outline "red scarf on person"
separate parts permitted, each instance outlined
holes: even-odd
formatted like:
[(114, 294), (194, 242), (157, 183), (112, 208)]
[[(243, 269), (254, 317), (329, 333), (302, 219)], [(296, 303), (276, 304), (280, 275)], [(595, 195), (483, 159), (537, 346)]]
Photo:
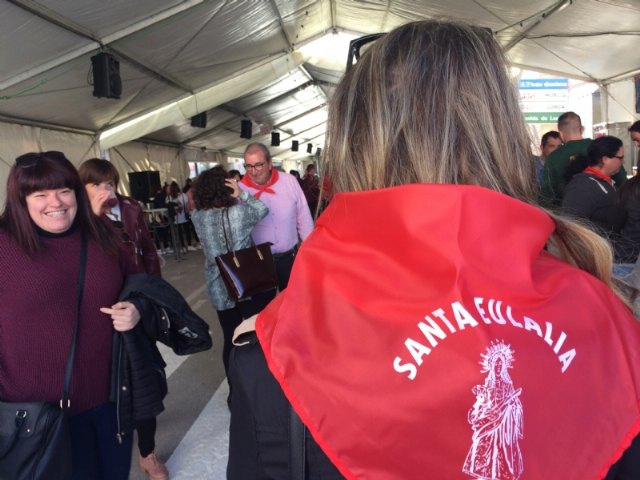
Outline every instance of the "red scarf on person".
[(409, 185), (390, 189), (336, 195), (296, 257), (288, 287), (259, 316), (255, 325), (269, 368), (316, 441), (346, 478), (374, 480), (495, 478), (506, 479), (601, 479), (640, 430), (640, 323), (602, 282), (543, 251), (555, 224), (542, 210), (482, 187), (441, 185)]
[(607, 175), (600, 170), (597, 169), (590, 166), (584, 169), (583, 172), (597, 177), (608, 182), (609, 184), (614, 185), (614, 183), (611, 177)]
[(274, 194), (276, 193), (273, 189), (269, 188), (279, 180), (279, 174), (277, 169), (272, 168), (270, 178), (265, 184), (259, 185), (252, 181), (247, 174), (244, 175), (241, 181), (245, 185), (254, 189), (258, 190), (254, 196), (259, 199), (263, 192), (264, 193)]

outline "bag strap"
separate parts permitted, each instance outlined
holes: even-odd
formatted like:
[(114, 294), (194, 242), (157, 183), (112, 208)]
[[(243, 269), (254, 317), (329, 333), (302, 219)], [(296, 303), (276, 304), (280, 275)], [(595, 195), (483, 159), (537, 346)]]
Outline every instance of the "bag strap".
[(306, 476), (306, 465), (305, 456), (306, 428), (293, 408), (289, 404), (289, 478), (292, 480), (305, 480)]
[(80, 268), (76, 296), (76, 315), (70, 348), (67, 359), (62, 398), (59, 404), (64, 412), (70, 407), (69, 392), (76, 347), (79, 323), (80, 311), (84, 288), (84, 283), (86, 267), (87, 247), (87, 241), (86, 236), (83, 231), (82, 236), (82, 243), (80, 257)]
[(227, 236), (225, 224), (225, 215), (228, 223), (229, 221), (229, 225), (230, 227), (230, 223), (228, 215), (228, 209), (229, 208), (225, 207), (222, 215), (221, 216), (221, 221), (223, 228), (223, 232), (225, 239), (225, 243), (227, 248), (227, 252), (228, 252), (232, 251), (229, 245), (229, 240)]
[(19, 433), (21, 430), (26, 418), (27, 414), (27, 410), (17, 410), (15, 418), (15, 427), (13, 432), (9, 440), (6, 444), (5, 450), (0, 451), (0, 460), (3, 460), (11, 451)]

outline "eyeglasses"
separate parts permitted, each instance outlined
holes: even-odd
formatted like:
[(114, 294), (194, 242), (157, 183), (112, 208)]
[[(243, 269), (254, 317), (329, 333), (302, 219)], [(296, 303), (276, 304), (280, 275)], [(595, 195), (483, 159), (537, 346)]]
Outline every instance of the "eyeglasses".
[(609, 158), (617, 158), (617, 159), (622, 161), (624, 158), (624, 156), (620, 156), (614, 155)]
[(359, 59), (361, 50), (365, 45), (374, 41), (387, 34), (385, 33), (378, 33), (374, 34), (371, 34), (360, 37), (351, 41), (349, 45), (348, 57), (347, 62), (347, 72)]
[(246, 170), (252, 169), (257, 171), (262, 169), (265, 166), (266, 162), (259, 162), (261, 163), (251, 164), (246, 164), (245, 162), (244, 166)]
[(16, 158), (15, 163), (17, 167), (24, 168), (30, 168), (38, 164), (39, 161), (44, 157), (48, 157), (53, 159), (57, 161), (61, 161), (66, 160), (65, 156), (62, 152), (56, 151), (46, 151), (48, 152), (36, 153), (30, 153), (24, 154)]

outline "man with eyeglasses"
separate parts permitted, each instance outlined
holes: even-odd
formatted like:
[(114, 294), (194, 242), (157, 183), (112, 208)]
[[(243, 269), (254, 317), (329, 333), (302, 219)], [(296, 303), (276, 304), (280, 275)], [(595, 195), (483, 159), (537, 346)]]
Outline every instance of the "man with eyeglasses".
[[(630, 135), (630, 139), (636, 148), (640, 148), (640, 120), (634, 122), (628, 130)], [(636, 167), (636, 159), (633, 159), (633, 166)], [(640, 163), (640, 157), (639, 157), (637, 163)]]
[(268, 215), (255, 226), (252, 232), (253, 241), (257, 244), (265, 242), (271, 242), (275, 262), (280, 292), (287, 286), (298, 243), (306, 239), (313, 229), (313, 222), (306, 199), (297, 179), (292, 175), (278, 170), (273, 167), (271, 155), (267, 147), (260, 143), (252, 143), (247, 146), (244, 153), (244, 157), (246, 173), (240, 183), (240, 187), (267, 205), (269, 209)]

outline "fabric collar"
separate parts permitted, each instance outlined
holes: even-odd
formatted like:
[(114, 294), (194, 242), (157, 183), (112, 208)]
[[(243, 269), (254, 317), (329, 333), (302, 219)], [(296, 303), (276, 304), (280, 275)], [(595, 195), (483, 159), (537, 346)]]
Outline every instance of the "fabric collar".
[(69, 236), (75, 233), (78, 226), (78, 218), (76, 214), (76, 217), (72, 223), (69, 229), (63, 232), (59, 233), (55, 233), (44, 230), (33, 223), (37, 233), (40, 237), (51, 238), (61, 238)]
[(254, 182), (250, 179), (248, 174), (244, 175), (241, 181), (243, 183), (247, 186), (257, 190), (257, 192), (254, 196), (259, 199), (262, 193), (276, 194), (275, 190), (269, 188), (276, 183), (279, 178), (279, 174), (277, 168), (271, 168), (271, 175), (269, 179), (265, 184), (259, 185)]
[(583, 171), (584, 173), (592, 175), (601, 179), (612, 185), (614, 184), (612, 178), (600, 170), (597, 169), (590, 166), (586, 167)]
[[(297, 254), (288, 287), (256, 318), (256, 331), (271, 372), (316, 441), (346, 478), (415, 478), (418, 471), (434, 478), (497, 478), (486, 468), (501, 472), (499, 478), (561, 478), (570, 470), (578, 478), (595, 478), (613, 463), (640, 429), (638, 359), (640, 332), (636, 320), (611, 291), (590, 275), (572, 267), (543, 251), (555, 224), (543, 210), (479, 186), (409, 185), (390, 189), (336, 195)], [(499, 347), (513, 351), (514, 363), (507, 366), (512, 384), (497, 386), (505, 377), (491, 376), (481, 365)], [(496, 459), (483, 459), (491, 441), (508, 443)], [(485, 391), (504, 399), (489, 406)], [(481, 425), (483, 415), (489, 415), (488, 425)], [(582, 439), (593, 439), (587, 448)]]
[(116, 206), (110, 208), (106, 213), (106, 215), (110, 220), (115, 221), (120, 221), (122, 218), (120, 203), (120, 199), (117, 200), (119, 200)]

